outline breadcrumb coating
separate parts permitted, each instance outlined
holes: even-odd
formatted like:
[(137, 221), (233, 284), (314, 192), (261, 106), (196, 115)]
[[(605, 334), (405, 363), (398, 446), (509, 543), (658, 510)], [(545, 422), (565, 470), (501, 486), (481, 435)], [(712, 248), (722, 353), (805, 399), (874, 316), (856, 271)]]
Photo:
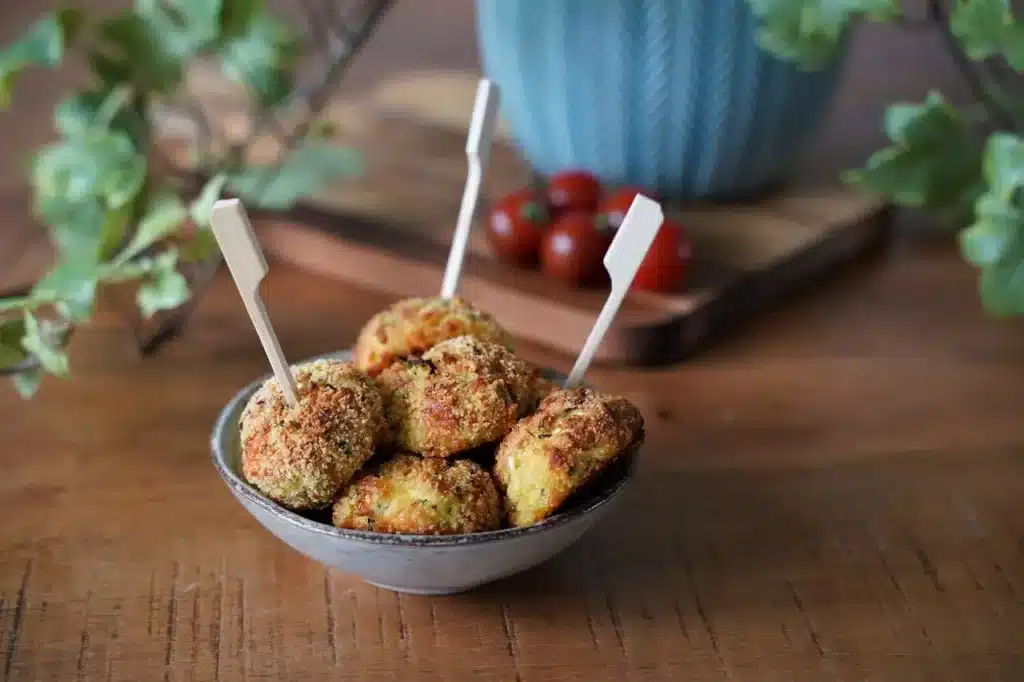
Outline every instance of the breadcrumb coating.
[(430, 457), (445, 457), (488, 443), (499, 441), (530, 408), (538, 373), (537, 369), (514, 355), (502, 345), (465, 336), (440, 342), (421, 356), (412, 356), (395, 363), (378, 376), (391, 436), (398, 449)]
[(372, 317), (361, 330), (354, 349), (354, 361), (358, 367), (372, 376), (377, 375), (396, 360), (425, 352), (442, 341), (461, 336), (469, 336), (512, 348), (511, 337), (491, 315), (478, 309), (459, 296), (451, 299), (431, 298), (412, 298), (399, 301)]
[(490, 474), (480, 466), (468, 460), (453, 461), (402, 454), (382, 464), (376, 472), (359, 474), (347, 487), (334, 505), (332, 519), (336, 527), (386, 533), (439, 535), (464, 534), (498, 529), (502, 521), (502, 507), (501, 498)]
[(330, 504), (341, 488), (372, 455), (377, 444), (384, 440), (386, 429), (382, 398), (375, 382), (351, 363), (327, 359), (294, 367), (297, 384), (298, 402), (293, 406), (289, 405), (276, 379), (268, 379), (249, 399), (240, 417), (242, 472), (246, 480), (269, 498), (290, 509), (305, 510), (321, 508)]
[(550, 516), (575, 492), (585, 485), (619, 456), (639, 446), (644, 438), (644, 420), (638, 409), (625, 398), (600, 393), (588, 388), (557, 389), (543, 400), (535, 413), (518, 422), (498, 447), (494, 472), (504, 495), (507, 515), (512, 526), (530, 525)]

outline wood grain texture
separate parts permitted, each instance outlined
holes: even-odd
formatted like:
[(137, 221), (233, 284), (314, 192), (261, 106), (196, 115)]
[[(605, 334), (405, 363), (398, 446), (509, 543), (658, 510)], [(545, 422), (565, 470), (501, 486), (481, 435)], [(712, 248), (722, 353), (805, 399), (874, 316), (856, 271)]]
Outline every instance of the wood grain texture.
[[(209, 464), (206, 441), (215, 412), (237, 388), (266, 369), (262, 351), (226, 274), (219, 276), (184, 337), (142, 364), (134, 360), (116, 329), (101, 323), (75, 336), (73, 381), (47, 383), (35, 403), (22, 404), (6, 386), (0, 394), (3, 477), (0, 481), (0, 663), (8, 680), (476, 679), (513, 680), (913, 680), (1014, 681), (1024, 672), (1020, 631), (1024, 623), (1024, 519), (1019, 482), (1024, 474), (1019, 328), (987, 322), (978, 315), (969, 279), (951, 252), (908, 244), (888, 262), (755, 324), (749, 333), (682, 370), (596, 372), (593, 380), (636, 401), (651, 425), (636, 487), (620, 511), (564, 555), (526, 574), (457, 598), (415, 598), (383, 592), (308, 561), (271, 538), (234, 502)], [(291, 358), (351, 344), (360, 323), (386, 300), (277, 265), (267, 281), (266, 300)], [(564, 370), (571, 359), (525, 344), (523, 355)]]
[[(216, 412), (236, 389), (268, 368), (227, 273), (221, 273), (183, 337), (142, 363), (124, 332), (105, 317), (75, 336), (72, 380), (47, 382), (35, 402), (23, 404), (4, 383), (0, 389), (0, 680), (8, 681), (471, 680), (478, 682), (681, 680), (745, 682), (1018, 682), (1024, 678), (1024, 505), (1020, 505), (1024, 446), (1021, 323), (988, 320), (979, 309), (974, 274), (945, 242), (902, 231), (882, 256), (805, 292), (684, 368), (595, 371), (593, 380), (638, 402), (652, 427), (636, 486), (618, 513), (564, 555), (528, 574), (458, 598), (402, 598), (320, 569), (271, 538), (235, 503), (208, 462), (207, 437)], [(872, 28), (855, 35), (855, 51), (830, 133), (813, 157), (830, 161), (862, 157), (878, 139), (879, 102), (954, 81), (929, 36)], [(288, 356), (298, 358), (351, 344), (361, 322), (391, 299), (274, 263), (263, 293)], [(418, 62), (465, 66), (471, 55), (471, 16), (464, 0), (399, 3), (395, 17), (359, 66), (362, 83)], [(21, 281), (37, 272), (47, 253), (20, 197), (0, 205), (0, 278)], [(42, 73), (21, 109), (5, 117), (12, 159), (47, 131), (55, 86)], [(0, 31), (7, 37), (38, 11), (24, 2), (0, 7)], [(572, 358), (523, 343), (522, 354), (565, 371)], [(3, 167), (4, 178), (22, 175), (13, 161)]]

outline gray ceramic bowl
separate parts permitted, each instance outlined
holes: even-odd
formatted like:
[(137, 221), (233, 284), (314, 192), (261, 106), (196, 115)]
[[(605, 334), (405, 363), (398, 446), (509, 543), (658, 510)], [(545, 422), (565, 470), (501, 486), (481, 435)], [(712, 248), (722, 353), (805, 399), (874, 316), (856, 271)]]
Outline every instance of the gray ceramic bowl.
[[(251, 383), (234, 396), (220, 413), (212, 433), (213, 463), (234, 496), (272, 534), (297, 551), (327, 566), (355, 575), (376, 586), (396, 591), (417, 594), (447, 594), (465, 591), (486, 583), (527, 570), (549, 559), (575, 542), (616, 504), (632, 477), (634, 456), (625, 457), (601, 476), (582, 496), (548, 519), (527, 527), (451, 536), (401, 535), (341, 529), (285, 509), (262, 495), (241, 476), (238, 420), (245, 403), (268, 375)], [(347, 360), (352, 356), (348, 350), (321, 356)], [(548, 373), (551, 378), (561, 379), (560, 375)]]

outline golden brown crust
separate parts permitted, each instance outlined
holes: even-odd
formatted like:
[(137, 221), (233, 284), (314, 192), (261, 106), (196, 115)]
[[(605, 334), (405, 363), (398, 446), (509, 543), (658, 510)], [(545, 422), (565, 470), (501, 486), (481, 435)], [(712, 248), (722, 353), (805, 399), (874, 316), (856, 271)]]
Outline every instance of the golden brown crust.
[(537, 370), (502, 346), (466, 336), (442, 341), (420, 357), (414, 356), (395, 363), (378, 376), (392, 439), (399, 449), (431, 457), (444, 457), (502, 439), (530, 406), (537, 374)]
[(249, 399), (240, 418), (240, 434), (243, 476), (266, 496), (286, 507), (297, 510), (321, 508), (331, 503), (339, 490), (372, 455), (376, 445), (382, 441), (386, 430), (382, 398), (374, 382), (350, 363), (333, 360), (319, 360), (295, 368), (299, 400), (294, 407), (288, 404), (276, 379), (269, 379)]
[(403, 454), (382, 464), (376, 472), (359, 474), (347, 487), (334, 505), (332, 519), (335, 527), (388, 533), (442, 535), (471, 533), (498, 529), (501, 524), (501, 498), (490, 474), (477, 464), (466, 460), (427, 459)]
[(494, 472), (505, 497), (506, 510), (512, 526), (523, 526), (538, 522), (554, 513), (570, 495), (590, 481), (602, 470), (624, 452), (637, 446), (643, 438), (644, 420), (638, 409), (625, 398), (603, 394), (587, 388), (557, 389), (542, 401), (536, 413), (520, 421), (499, 445)]
[(449, 300), (437, 298), (412, 298), (399, 301), (371, 318), (361, 330), (354, 349), (354, 361), (359, 368), (374, 377), (398, 359), (423, 353), (442, 341), (461, 336), (469, 336), (512, 348), (511, 338), (492, 316), (476, 308), (462, 298), (454, 297)]

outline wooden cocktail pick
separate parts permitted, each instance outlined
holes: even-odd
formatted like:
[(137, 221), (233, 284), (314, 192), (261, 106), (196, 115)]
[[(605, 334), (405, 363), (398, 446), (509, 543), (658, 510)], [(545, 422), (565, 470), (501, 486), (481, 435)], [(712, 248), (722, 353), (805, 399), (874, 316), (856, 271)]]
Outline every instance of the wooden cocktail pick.
[(566, 388), (577, 386), (581, 381), (615, 316), (629, 288), (663, 221), (663, 211), (658, 203), (645, 196), (637, 194), (604, 257), (603, 262), (611, 281), (611, 288), (607, 299), (565, 383)]
[(487, 79), (481, 79), (478, 86), (473, 113), (466, 144), (466, 152), (468, 163), (467, 176), (456, 226), (442, 284), (441, 297), (449, 300), (456, 292), (470, 233), (477, 210), (484, 173), (488, 164), (491, 143), (498, 115), (500, 95), (497, 86)]
[(254, 233), (245, 210), (239, 199), (222, 199), (214, 204), (210, 219), (213, 232), (268, 359), (273, 369), (276, 378), (289, 404), (294, 405), (297, 401), (296, 381), (288, 365), (259, 294), (259, 287), (268, 272), (268, 266)]

